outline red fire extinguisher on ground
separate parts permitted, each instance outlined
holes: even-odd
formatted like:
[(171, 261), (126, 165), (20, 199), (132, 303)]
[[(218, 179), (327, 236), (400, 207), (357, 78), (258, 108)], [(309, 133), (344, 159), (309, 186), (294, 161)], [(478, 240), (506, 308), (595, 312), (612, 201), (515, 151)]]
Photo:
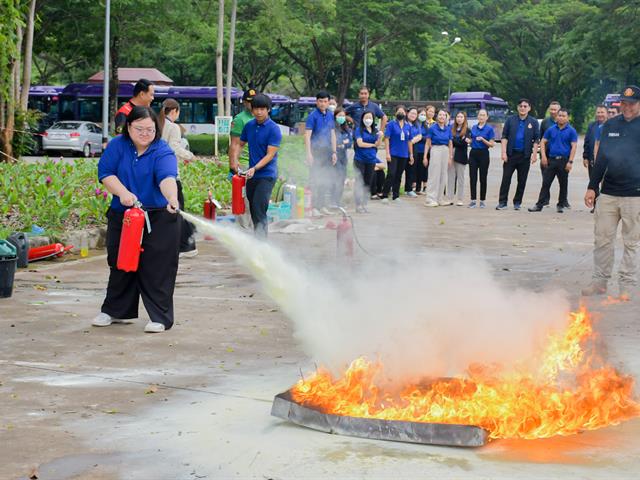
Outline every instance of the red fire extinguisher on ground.
[(341, 258), (353, 258), (354, 252), (354, 237), (351, 223), (345, 210), (341, 209), (343, 214), (342, 221), (337, 226), (337, 256)]
[(237, 215), (241, 215), (245, 213), (246, 182), (246, 177), (243, 173), (238, 170), (238, 173), (235, 174), (232, 179), (232, 214)]
[(222, 207), (217, 200), (212, 196), (212, 192), (210, 190), (208, 193), (208, 199), (204, 203), (203, 210), (203, 214), (204, 218), (215, 221), (216, 215), (216, 209), (220, 209)]
[(123, 217), (121, 234), (117, 262), (117, 269), (127, 272), (134, 272), (138, 270), (140, 254), (143, 250), (141, 245), (146, 221), (150, 234), (151, 230), (147, 214), (142, 208), (141, 202), (136, 202), (134, 206), (126, 210)]

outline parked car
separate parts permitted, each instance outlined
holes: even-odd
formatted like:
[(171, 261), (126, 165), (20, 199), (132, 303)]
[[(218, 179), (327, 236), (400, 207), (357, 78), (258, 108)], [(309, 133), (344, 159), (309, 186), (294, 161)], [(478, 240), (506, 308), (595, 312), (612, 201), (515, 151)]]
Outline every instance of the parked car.
[(44, 132), (42, 140), (42, 147), (46, 155), (52, 151), (69, 152), (78, 152), (82, 153), (84, 157), (89, 157), (102, 152), (102, 131), (100, 127), (94, 123), (85, 121), (62, 121), (54, 124)]

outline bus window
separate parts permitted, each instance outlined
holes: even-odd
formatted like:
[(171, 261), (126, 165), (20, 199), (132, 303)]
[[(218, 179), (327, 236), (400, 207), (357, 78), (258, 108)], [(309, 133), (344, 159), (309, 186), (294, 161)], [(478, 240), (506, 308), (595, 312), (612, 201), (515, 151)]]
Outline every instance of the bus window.
[(508, 113), (508, 108), (506, 107), (494, 105), (487, 105), (487, 110), (491, 123), (505, 123)]
[(79, 98), (79, 105), (80, 109), (79, 114), (80, 120), (87, 121), (97, 122), (101, 121), (102, 99), (84, 98)]
[(458, 112), (462, 111), (466, 113), (468, 119), (477, 119), (478, 111), (480, 110), (481, 106), (479, 102), (469, 102), (467, 103), (456, 103), (452, 105), (452, 109), (451, 114), (452, 118), (455, 118), (455, 116)]
[(193, 118), (192, 123), (210, 123), (214, 120), (208, 116), (209, 107), (210, 102), (200, 100), (193, 100)]
[(192, 100), (177, 100), (180, 105), (180, 114), (179, 123), (193, 123)]

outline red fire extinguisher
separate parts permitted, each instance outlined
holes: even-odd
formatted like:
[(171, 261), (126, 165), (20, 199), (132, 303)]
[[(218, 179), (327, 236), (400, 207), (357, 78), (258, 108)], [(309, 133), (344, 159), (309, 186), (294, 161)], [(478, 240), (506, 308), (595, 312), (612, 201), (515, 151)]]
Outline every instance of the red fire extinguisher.
[(233, 176), (232, 181), (232, 214), (237, 215), (241, 215), (245, 213), (246, 182), (246, 177), (242, 172), (238, 171), (238, 173)]
[(215, 221), (216, 215), (216, 209), (222, 208), (218, 201), (213, 198), (211, 190), (208, 193), (208, 199), (204, 203), (203, 210), (203, 214), (204, 218)]
[(140, 202), (136, 202), (134, 207), (127, 209), (124, 214), (117, 261), (117, 269), (127, 272), (134, 272), (138, 270), (140, 254), (143, 250), (141, 245), (146, 221), (150, 233), (151, 230), (147, 214), (143, 209)]
[(351, 222), (343, 211), (343, 217), (341, 222), (337, 226), (337, 256), (343, 258), (352, 258), (354, 254), (354, 239)]

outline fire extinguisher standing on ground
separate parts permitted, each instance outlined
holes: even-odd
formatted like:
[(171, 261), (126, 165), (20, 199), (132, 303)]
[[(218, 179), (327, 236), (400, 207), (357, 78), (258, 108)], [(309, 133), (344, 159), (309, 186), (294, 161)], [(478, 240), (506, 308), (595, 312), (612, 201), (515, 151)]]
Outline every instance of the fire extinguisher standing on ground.
[(204, 203), (203, 210), (203, 214), (204, 218), (215, 221), (216, 217), (216, 209), (220, 209), (222, 207), (217, 200), (212, 196), (212, 192), (210, 190), (208, 193), (208, 199)]
[(343, 215), (342, 220), (337, 226), (337, 257), (343, 258), (352, 259), (354, 255), (354, 238), (351, 223), (345, 210), (341, 208), (340, 209)]
[(150, 224), (147, 212), (143, 210), (141, 202), (136, 202), (133, 207), (126, 210), (123, 217), (119, 248), (118, 252), (117, 265), (117, 269), (127, 272), (134, 272), (138, 270), (140, 254), (143, 250), (141, 245), (146, 222), (150, 234), (151, 230)]
[(245, 212), (246, 184), (246, 175), (238, 169), (238, 173), (235, 174), (232, 179), (232, 214), (237, 215), (243, 215)]

